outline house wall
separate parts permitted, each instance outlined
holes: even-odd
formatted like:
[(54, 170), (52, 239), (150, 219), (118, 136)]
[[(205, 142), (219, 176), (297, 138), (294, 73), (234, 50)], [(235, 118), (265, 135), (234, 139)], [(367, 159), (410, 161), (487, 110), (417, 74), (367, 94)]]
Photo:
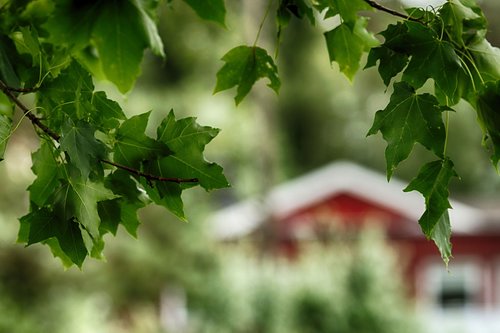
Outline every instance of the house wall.
[[(279, 251), (292, 258), (299, 253), (301, 243), (313, 240), (318, 241), (327, 240), (340, 234), (347, 238), (350, 232), (354, 234), (362, 228), (369, 225), (375, 225), (385, 229), (388, 238), (398, 253), (405, 268), (405, 280), (410, 282), (407, 287), (409, 294), (425, 303), (437, 303), (430, 290), (438, 294), (437, 287), (429, 289), (425, 285), (430, 278), (424, 278), (432, 270), (439, 272), (446, 272), (446, 268), (440, 257), (435, 244), (424, 237), (417, 222), (403, 216), (391, 208), (382, 206), (364, 198), (359, 198), (347, 193), (338, 193), (333, 196), (283, 216), (274, 216), (274, 230), (279, 246)], [(454, 257), (449, 266), (449, 273), (453, 274), (454, 267), (458, 266), (457, 271), (464, 272), (469, 275), (474, 286), (470, 287), (472, 303), (480, 307), (491, 308), (500, 306), (500, 233), (483, 233), (474, 235), (455, 235), (452, 240)]]

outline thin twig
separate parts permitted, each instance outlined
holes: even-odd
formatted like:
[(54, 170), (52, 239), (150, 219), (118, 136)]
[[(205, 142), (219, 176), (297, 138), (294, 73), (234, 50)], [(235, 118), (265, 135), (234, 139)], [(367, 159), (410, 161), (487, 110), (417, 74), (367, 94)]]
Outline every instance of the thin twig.
[(0, 79), (0, 90), (20, 108), (23, 112), (25, 116), (29, 118), (31, 122), (56, 141), (59, 141), (60, 136), (44, 124), (43, 124), (39, 118), (32, 114), (30, 110), (12, 93), (13, 89), (9, 87)]
[(100, 161), (106, 164), (108, 164), (120, 169), (122, 169), (138, 176), (143, 177), (147, 180), (150, 181), (154, 181), (152, 180), (164, 182), (185, 183), (195, 183), (199, 182), (199, 178), (194, 178), (186, 179), (182, 178), (162, 177), (155, 175), (147, 174), (135, 169), (113, 162), (106, 160), (101, 159)]
[(25, 93), (29, 93), (36, 92), (39, 88), (36, 87), (32, 88), (19, 88), (7, 87), (7, 89), (13, 92)]
[[(9, 87), (0, 79), (0, 90), (20, 108), (23, 112), (25, 116), (29, 118), (33, 125), (34, 125), (40, 129), (45, 133), (51, 137), (54, 141), (59, 142), (61, 138), (61, 136), (53, 131), (48, 127), (42, 123), (40, 119), (33, 114), (31, 112), (12, 92), (17, 90)], [(182, 178), (176, 178), (162, 177), (155, 175), (144, 173), (139, 170), (113, 162), (107, 160), (101, 159), (100, 162), (111, 165), (117, 168), (122, 169), (128, 172), (144, 178), (149, 181), (171, 182), (180, 184), (181, 183), (197, 183), (200, 181), (196, 178), (190, 178), (186, 179)]]
[(392, 15), (398, 17), (408, 20), (420, 23), (422, 23), (422, 21), (418, 19), (399, 12), (384, 6), (372, 0), (364, 0), (365, 2), (371, 6), (371, 7), (387, 13)]

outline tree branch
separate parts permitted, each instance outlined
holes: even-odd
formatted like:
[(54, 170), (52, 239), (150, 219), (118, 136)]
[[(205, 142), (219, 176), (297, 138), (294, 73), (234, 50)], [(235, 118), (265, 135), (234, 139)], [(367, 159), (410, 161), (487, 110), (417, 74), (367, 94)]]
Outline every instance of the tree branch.
[(144, 178), (149, 181), (154, 181), (152, 180), (164, 182), (185, 183), (195, 183), (199, 182), (199, 178), (191, 178), (187, 179), (181, 178), (161, 177), (156, 175), (147, 174), (135, 169), (113, 162), (106, 160), (101, 159), (100, 161), (106, 164), (108, 164), (120, 169), (122, 169), (136, 175)]
[(422, 23), (422, 21), (418, 19), (399, 12), (384, 6), (372, 0), (364, 0), (365, 2), (371, 6), (371, 7), (387, 13), (392, 15), (398, 17), (408, 20), (420, 23)]
[[(10, 88), (0, 79), (0, 90), (21, 109), (26, 117), (31, 121), (34, 126), (38, 128), (51, 137), (54, 141), (59, 142), (61, 138), (61, 136), (45, 125), (41, 121), (36, 115), (32, 114), (30, 110), (13, 94), (13, 91), (18, 93), (21, 89)], [(111, 165), (117, 168), (122, 169), (137, 176), (144, 177), (146, 180), (151, 181), (172, 182), (180, 184), (181, 183), (197, 183), (199, 182), (198, 178), (187, 178), (189, 179), (162, 177), (144, 173), (139, 170), (107, 160), (101, 159), (100, 162)], [(32, 89), (22, 89), (22, 92), (32, 92)]]
[(24, 114), (35, 126), (39, 128), (53, 139), (59, 142), (60, 136), (44, 124), (43, 124), (39, 118), (32, 114), (30, 109), (29, 109), (11, 92), (16, 90), (9, 87), (0, 79), (0, 90), (10, 99), (22, 110)]

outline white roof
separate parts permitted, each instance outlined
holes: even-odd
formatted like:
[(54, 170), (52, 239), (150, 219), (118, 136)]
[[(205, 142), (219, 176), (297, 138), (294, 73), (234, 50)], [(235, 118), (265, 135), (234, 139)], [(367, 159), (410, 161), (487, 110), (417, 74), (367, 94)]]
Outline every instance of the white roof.
[[(402, 192), (407, 184), (393, 177), (388, 183), (385, 175), (362, 166), (349, 162), (341, 161), (335, 162), (302, 176), (272, 188), (267, 197), (261, 200), (249, 199), (222, 209), (216, 212), (208, 221), (211, 229), (217, 239), (229, 239), (238, 238), (250, 233), (263, 223), (270, 214), (276, 217), (283, 217), (303, 208), (322, 201), (338, 193), (348, 193), (354, 196), (388, 208), (411, 220), (418, 221), (425, 209), (424, 199), (419, 192)], [(452, 228), (454, 233), (472, 233), (485, 223), (486, 218), (480, 210), (453, 200), (449, 200), (453, 208), (449, 211)]]

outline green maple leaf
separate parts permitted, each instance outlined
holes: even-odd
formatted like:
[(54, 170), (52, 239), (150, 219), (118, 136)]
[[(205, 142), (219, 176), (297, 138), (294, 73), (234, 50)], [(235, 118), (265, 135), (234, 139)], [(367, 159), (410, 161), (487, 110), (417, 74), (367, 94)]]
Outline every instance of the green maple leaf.
[(31, 55), (33, 64), (39, 66), (41, 65), (40, 60), (42, 59), (41, 54), (42, 56), (41, 48), (38, 37), (38, 33), (34, 27), (29, 28), (27, 27), (19, 27), (23, 37), (23, 42), (22, 46), (26, 51), (27, 53)]
[(145, 206), (145, 204), (141, 198), (141, 193), (137, 187), (137, 183), (132, 179), (128, 173), (122, 170), (117, 170), (105, 178), (105, 186), (113, 191), (115, 194), (120, 196), (120, 198), (99, 202), (98, 207), (101, 223), (100, 228), (115, 234), (119, 224), (122, 224), (125, 228), (132, 236), (137, 237), (137, 229), (140, 224), (137, 214), (137, 210)]
[(89, 2), (83, 2), (76, 4), (70, 0), (56, 1), (56, 6), (49, 18), (43, 25), (43, 28), (48, 31), (48, 38), (51, 44), (65, 46), (75, 52), (86, 47), (89, 43), (92, 30), (96, 17), (98, 17), (102, 3), (93, 1)]
[(98, 212), (100, 219), (100, 224), (99, 226), (100, 234), (103, 234), (107, 232), (111, 232), (115, 236), (121, 219), (121, 198), (115, 198), (115, 199), (98, 202)]
[(226, 10), (224, 0), (184, 0), (197, 14), (197, 15), (203, 19), (215, 22), (225, 27), (225, 20)]
[(451, 245), (450, 241), (451, 233), (448, 211), (451, 207), (448, 199), (449, 193), (448, 188), (451, 178), (458, 177), (453, 167), (453, 163), (447, 158), (431, 162), (423, 166), (417, 175), (404, 190), (405, 192), (414, 191), (419, 191), (425, 198), (426, 209), (419, 221), (422, 230), (428, 239), (433, 239), (438, 247), (446, 263), (451, 255)]
[(413, 52), (409, 63), (403, 74), (403, 80), (409, 83), (416, 89), (421, 87), (430, 78), (434, 79), (436, 88), (438, 90), (448, 98), (444, 100), (444, 104), (451, 105), (458, 103), (463, 94), (464, 82), (466, 78), (460, 59), (457, 55), (452, 44), (448, 42), (432, 39), (423, 44)]
[(136, 202), (128, 201), (122, 198), (118, 198), (110, 200), (98, 202), (98, 210), (101, 221), (100, 228), (101, 235), (109, 231), (115, 236), (119, 225), (122, 224), (125, 228), (133, 237), (137, 237), (137, 230), (140, 224), (137, 214), (137, 210), (145, 206), (142, 202)]
[(490, 140), (493, 149), (493, 153), (491, 157), (493, 164), (497, 167), (500, 157), (500, 115), (498, 112), (498, 107), (500, 104), (500, 79), (499, 81), (486, 83), (483, 88), (479, 93), (476, 100), (476, 107), (478, 116), (478, 120), (483, 130), (485, 136), (484, 141)]
[(68, 176), (63, 184), (56, 192), (54, 198), (54, 206), (59, 215), (61, 220), (66, 221), (74, 219), (82, 225), (88, 232), (93, 239), (98, 240), (100, 236), (99, 230), (100, 220), (98, 212), (98, 202), (112, 199), (116, 197), (109, 189), (105, 188), (102, 183), (96, 183), (72, 176)]
[(20, 219), (21, 224), (28, 233), (26, 241), (28, 245), (40, 242), (48, 243), (54, 254), (62, 259), (65, 266), (69, 266), (73, 263), (80, 267), (88, 254), (84, 241), (81, 230), (78, 223), (72, 220), (66, 220), (60, 219), (58, 215), (46, 208), (42, 208), (31, 212)]
[(97, 140), (94, 136), (95, 129), (91, 127), (88, 123), (81, 121), (75, 124), (69, 119), (64, 125), (62, 129), (62, 134), (60, 142), (60, 146), (69, 156), (72, 162), (80, 171), (84, 179), (88, 178), (89, 174), (93, 168), (95, 169), (96, 165), (100, 167), (100, 163), (98, 163), (106, 154), (106, 149), (103, 143)]
[(15, 61), (10, 61), (16, 59), (20, 56), (17, 53), (16, 48), (14, 44), (11, 39), (4, 35), (0, 33), (0, 79), (10, 87), (20, 87), (20, 80), (14, 68)]
[(447, 32), (449, 32), (452, 40), (460, 45), (466, 45), (470, 40), (475, 38), (479, 35), (485, 36), (487, 28), (486, 20), (479, 7), (469, 1), (452, 0), (454, 1), (449, 1), (444, 4), (439, 11), (441, 21), (446, 27)]
[[(180, 184), (168, 182), (155, 181), (153, 186), (150, 186), (143, 178), (142, 183), (150, 198), (157, 204), (163, 206), (182, 220), (186, 220), (184, 212), (183, 203), (181, 196), (182, 192), (182, 189)], [(145, 170), (147, 173), (156, 175), (162, 177), (173, 177), (175, 174), (169, 174), (169, 168), (164, 165), (169, 162), (162, 160), (158, 160), (145, 164)]]
[[(442, 104), (451, 105), (458, 103), (464, 92), (469, 79), (465, 73), (461, 60), (455, 51), (453, 44), (445, 40), (442, 40), (432, 28), (416, 22), (408, 21), (394, 25), (390, 25), (382, 34), (385, 39), (383, 46), (388, 48), (397, 53), (410, 57), (409, 63), (403, 73), (402, 79), (410, 84), (416, 89), (422, 87), (427, 80), (432, 78), (435, 82), (436, 94)], [(403, 60), (399, 56), (398, 62)], [(402, 64), (398, 63), (398, 70)]]
[[(466, 47), (467, 51), (471, 56), (474, 62), (473, 64), (470, 64), (469, 59), (463, 60), (470, 65), (468, 66), (475, 69), (472, 74), (476, 83), (476, 87), (480, 87), (483, 82), (495, 81), (500, 80), (500, 49), (492, 46), (489, 42), (484, 39), (470, 44)], [(479, 89), (470, 89), (474, 92)]]
[(118, 0), (82, 3), (76, 4), (67, 0), (59, 1), (49, 20), (43, 26), (49, 33), (49, 41), (55, 45), (68, 47), (72, 55), (79, 56), (84, 49), (96, 47), (99, 55), (99, 67), (92, 67), (94, 74), (101, 72), (118, 87), (121, 92), (126, 92), (131, 89), (136, 78), (140, 72), (140, 66), (144, 49), (149, 46), (154, 53), (164, 57), (163, 43), (160, 38), (155, 24), (151, 16), (153, 8), (146, 8), (146, 4), (140, 0), (122, 1)]
[(32, 155), (33, 166), (32, 169), (37, 176), (37, 177), (28, 189), (30, 193), (30, 201), (41, 207), (45, 205), (49, 201), (54, 190), (58, 187), (60, 174), (58, 162), (57, 164), (54, 154), (50, 146), (47, 142), (43, 142), (39, 150)]
[(163, 43), (159, 35), (157, 27), (153, 17), (159, 3), (158, 1), (153, 1), (148, 3), (144, 1), (138, 0), (131, 0), (138, 10), (140, 15), (140, 22), (145, 34), (149, 46), (154, 54), (163, 58), (165, 58), (164, 48)]
[(354, 22), (344, 22), (334, 29), (325, 33), (324, 35), (326, 40), (330, 62), (336, 61), (339, 65), (341, 71), (351, 80), (360, 67), (360, 61), (364, 52), (369, 50), (379, 44), (378, 40), (366, 30), (367, 18), (360, 18)]
[(98, 51), (102, 69), (107, 78), (116, 85), (121, 92), (124, 93), (130, 90), (140, 72), (140, 64), (142, 60), (144, 50), (148, 45), (148, 39), (144, 32), (144, 28), (140, 14), (135, 6), (128, 1), (105, 1), (101, 7), (92, 29), (92, 36)]
[(65, 255), (71, 259), (71, 261), (79, 267), (81, 267), (88, 253), (87, 247), (85, 243), (82, 235), (82, 231), (80, 226), (77, 222), (73, 220), (69, 220), (65, 221), (60, 220), (61, 224), (57, 227), (59, 231), (56, 236), (56, 238), (62, 251), (63, 251)]
[(26, 241), (27, 245), (30, 245), (36, 243), (41, 242), (50, 238), (55, 237), (58, 231), (58, 220), (56, 216), (50, 210), (46, 208), (42, 208), (31, 212), (27, 215), (21, 218), (20, 220), (22, 224), (27, 223), (29, 227), (28, 237)]
[(281, 84), (277, 72), (277, 67), (272, 58), (268, 55), (266, 50), (258, 47), (239, 46), (232, 49), (224, 55), (222, 59), (225, 63), (223, 67), (217, 72), (217, 81), (214, 93), (225, 90), (230, 89), (235, 86), (238, 86), (235, 101), (237, 106), (250, 91), (255, 82), (261, 78), (268, 78), (269, 82), (268, 86), (278, 93)]
[(326, 17), (331, 17), (339, 14), (343, 21), (348, 21), (352, 22), (356, 21), (358, 17), (357, 13), (362, 10), (372, 10), (372, 7), (363, 0), (316, 0), (312, 3), (314, 3), (315, 8), (321, 12), (326, 9)]
[(65, 114), (72, 118), (81, 119), (88, 119), (94, 111), (94, 109), (91, 103), (93, 94), (94, 87), (90, 73), (87, 71), (74, 60), (68, 67), (61, 71), (58, 77), (51, 81), (44, 82), (37, 94), (38, 101), (41, 106), (40, 112), (48, 119), (50, 127), (55, 128), (60, 127), (66, 118)]
[(413, 88), (404, 82), (394, 84), (394, 90), (389, 103), (385, 109), (377, 112), (372, 126), (367, 135), (372, 135), (380, 131), (388, 144), (385, 153), (387, 165), (387, 175), (389, 180), (396, 166), (408, 157), (412, 150), (415, 143), (418, 142), (438, 156), (442, 156), (445, 139), (445, 128), (442, 119), (441, 113), (448, 109), (440, 106), (436, 98), (429, 94), (417, 94)]
[(140, 168), (140, 162), (146, 160), (153, 159), (158, 156), (165, 156), (170, 153), (169, 149), (163, 144), (151, 138), (144, 134), (146, 129), (150, 113), (150, 112), (132, 117), (123, 122), (117, 132), (115, 137), (114, 154), (114, 161), (121, 164), (138, 169)]
[(159, 169), (164, 177), (194, 178), (198, 178), (201, 186), (208, 190), (227, 187), (229, 186), (228, 182), (224, 175), (220, 166), (214, 163), (210, 163), (205, 160), (203, 153), (205, 146), (218, 134), (219, 130), (214, 128), (198, 125), (193, 117), (176, 120), (172, 110), (157, 129), (157, 134), (158, 140), (164, 143), (174, 152), (173, 155), (160, 159), (156, 162)]
[(107, 98), (105, 92), (99, 91), (93, 94), (91, 102), (95, 109), (95, 110), (91, 115), (94, 124), (95, 124), (105, 131), (116, 128), (120, 125), (119, 120), (127, 119), (123, 111), (118, 103), (114, 101)]
[(408, 62), (409, 58), (406, 54), (396, 52), (384, 46), (379, 46), (381, 47), (372, 48), (369, 53), (367, 63), (365, 69), (376, 65), (379, 60), (378, 71), (385, 85), (388, 86), (392, 78), (402, 71), (406, 66)]
[(136, 201), (140, 201), (141, 192), (139, 191), (137, 183), (132, 179), (130, 173), (119, 169), (106, 176), (104, 183), (107, 188), (112, 190), (115, 194), (131, 202)]

